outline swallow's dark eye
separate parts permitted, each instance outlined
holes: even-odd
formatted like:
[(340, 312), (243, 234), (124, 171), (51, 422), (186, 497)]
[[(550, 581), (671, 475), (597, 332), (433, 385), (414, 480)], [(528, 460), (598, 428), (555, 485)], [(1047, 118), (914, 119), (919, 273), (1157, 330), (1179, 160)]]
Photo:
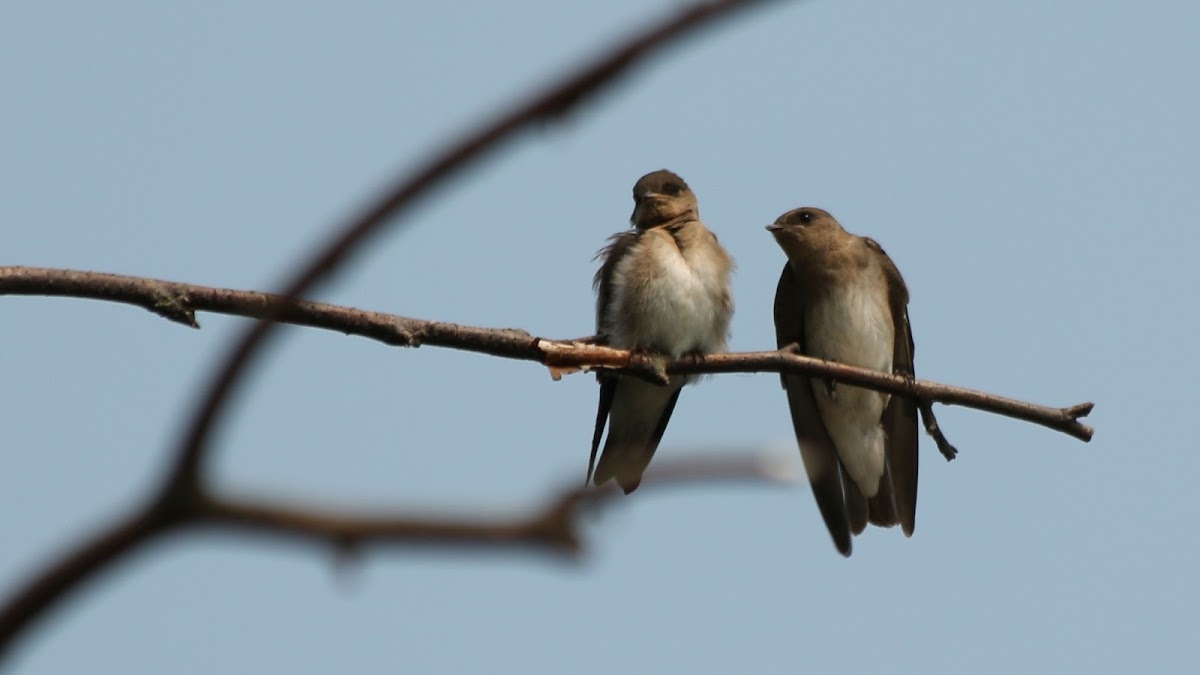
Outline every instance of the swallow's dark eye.
[(792, 213), (786, 217), (786, 223), (794, 225), (806, 225), (812, 222), (813, 216), (811, 212), (805, 211), (799, 211)]
[(668, 182), (663, 185), (663, 193), (670, 196), (678, 196), (682, 191), (682, 186), (674, 182)]

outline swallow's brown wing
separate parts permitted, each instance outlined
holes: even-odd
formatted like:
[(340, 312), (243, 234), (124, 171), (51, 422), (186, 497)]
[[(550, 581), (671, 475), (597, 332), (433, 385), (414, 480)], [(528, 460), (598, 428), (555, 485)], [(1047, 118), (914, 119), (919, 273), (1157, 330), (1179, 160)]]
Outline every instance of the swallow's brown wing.
[[(918, 447), (919, 437), (916, 400), (892, 395), (882, 420), (887, 440), (886, 452), (888, 469), (891, 475), (899, 521), (906, 536), (911, 536), (914, 531), (918, 481)], [(915, 377), (913, 360), (914, 346), (907, 310), (908, 292), (900, 272), (878, 243), (868, 238), (866, 243), (880, 258), (887, 278), (889, 303), (894, 322), (893, 372)]]
[[(635, 232), (622, 232), (610, 237), (608, 244), (597, 253), (594, 259), (602, 259), (602, 263), (593, 280), (593, 286), (597, 292), (596, 315), (596, 334), (602, 344), (606, 344), (608, 340), (606, 320), (612, 296), (612, 279), (617, 264), (629, 251), (637, 237)], [(617, 382), (616, 376), (597, 371), (597, 380), (600, 386), (600, 395), (585, 485), (591, 481), (593, 475), (600, 443), (610, 412)]]
[[(835, 446), (829, 437), (817, 407), (810, 378), (801, 374), (781, 374), (782, 383), (787, 394), (794, 430), (809, 480), (820, 511), (838, 551), (848, 557), (851, 553), (851, 522), (843, 486), (842, 471)], [(789, 264), (785, 264), (777, 288), (774, 307), (774, 317), (778, 348), (799, 342), (801, 351), (805, 350), (803, 321), (804, 313), (803, 295)], [(859, 518), (865, 522), (866, 512), (864, 504)]]
[(638, 238), (638, 232), (628, 231), (613, 235), (609, 240), (608, 244), (597, 253), (594, 259), (602, 259), (602, 264), (594, 276), (593, 285), (597, 293), (596, 314), (596, 333), (602, 337), (606, 337), (606, 319), (612, 297), (612, 281), (617, 265), (629, 252)]

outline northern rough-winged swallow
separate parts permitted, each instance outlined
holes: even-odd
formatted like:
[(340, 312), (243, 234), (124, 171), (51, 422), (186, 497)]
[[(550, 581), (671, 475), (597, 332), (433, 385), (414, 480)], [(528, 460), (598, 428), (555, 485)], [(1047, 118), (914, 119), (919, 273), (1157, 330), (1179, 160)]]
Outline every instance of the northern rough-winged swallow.
[[(641, 177), (632, 189), (635, 206), (631, 219), (634, 230), (616, 234), (597, 256), (604, 260), (593, 281), (597, 291), (597, 335), (612, 347), (664, 354), (674, 359), (686, 354), (700, 355), (720, 351), (725, 347), (733, 306), (729, 283), (734, 262), (716, 238), (699, 219), (696, 196), (681, 178), (668, 170), (659, 170)], [(662, 437), (683, 386), (694, 378), (673, 375), (665, 387), (628, 376), (601, 375), (599, 404), (587, 475), (598, 485), (614, 478), (626, 494), (636, 489)], [(607, 419), (611, 423), (598, 465), (595, 460)]]
[[(908, 291), (898, 269), (876, 241), (848, 233), (828, 212), (807, 206), (787, 212), (767, 227), (788, 257), (776, 290), (774, 313), (778, 347), (797, 343), (805, 355), (871, 369), (913, 376), (913, 345), (907, 312)], [(838, 551), (848, 557), (852, 552), (851, 535), (861, 533), (868, 522), (885, 527), (899, 523), (907, 537), (914, 530), (918, 472), (916, 404), (913, 400), (796, 374), (783, 374), (782, 379), (787, 395), (795, 433), (817, 504)]]

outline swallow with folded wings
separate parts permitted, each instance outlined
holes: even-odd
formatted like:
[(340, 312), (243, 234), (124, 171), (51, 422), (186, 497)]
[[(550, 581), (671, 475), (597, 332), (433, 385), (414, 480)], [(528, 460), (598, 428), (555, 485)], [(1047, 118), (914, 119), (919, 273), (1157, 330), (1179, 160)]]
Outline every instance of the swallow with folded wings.
[[(802, 354), (861, 367), (913, 376), (913, 345), (907, 312), (908, 290), (896, 266), (876, 241), (848, 233), (828, 212), (807, 206), (784, 213), (768, 228), (788, 258), (777, 287), (774, 311), (778, 347), (798, 344)], [(799, 374), (785, 374), (781, 377), (786, 391), (795, 433), (817, 505), (838, 551), (847, 557), (852, 553), (851, 537), (863, 531), (868, 523), (888, 527), (899, 523), (906, 536), (911, 536), (915, 525), (918, 461), (917, 409), (914, 400)]]
[[(597, 334), (608, 346), (663, 354), (674, 359), (686, 354), (704, 354), (724, 350), (733, 309), (730, 284), (733, 261), (712, 232), (699, 220), (697, 198), (680, 176), (662, 169), (643, 176), (634, 186), (633, 230), (615, 235), (597, 257), (603, 260), (594, 282), (598, 294), (596, 314)], [(598, 486), (613, 478), (627, 494), (636, 489), (662, 438), (683, 386), (693, 378), (673, 374), (665, 387), (630, 376), (601, 374), (599, 404), (587, 475)], [(608, 434), (596, 461), (607, 420)]]

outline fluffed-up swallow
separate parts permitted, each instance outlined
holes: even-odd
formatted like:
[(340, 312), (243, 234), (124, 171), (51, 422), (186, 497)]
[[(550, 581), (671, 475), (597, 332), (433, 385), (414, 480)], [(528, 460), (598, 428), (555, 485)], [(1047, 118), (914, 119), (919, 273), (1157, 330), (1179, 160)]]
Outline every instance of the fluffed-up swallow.
[[(776, 290), (774, 313), (778, 347), (797, 343), (802, 354), (855, 366), (914, 377), (912, 340), (907, 311), (908, 291), (897, 267), (875, 240), (850, 234), (827, 211), (807, 206), (787, 212), (767, 227), (788, 257)], [(861, 533), (868, 523), (888, 527), (899, 522), (906, 536), (912, 535), (915, 523), (918, 472), (916, 403), (911, 399), (797, 374), (783, 374), (794, 430), (817, 504), (838, 551), (848, 557), (852, 552), (851, 535)]]
[[(700, 355), (724, 350), (733, 309), (730, 284), (733, 261), (712, 232), (699, 220), (697, 198), (682, 178), (664, 169), (640, 177), (633, 189), (635, 207), (630, 220), (635, 229), (614, 235), (596, 257), (603, 261), (593, 281), (597, 291), (596, 330), (601, 341), (613, 347), (657, 353), (676, 358), (686, 354)], [(600, 397), (587, 475), (597, 486), (614, 478), (626, 494), (636, 489), (662, 438), (683, 386), (693, 378), (673, 374), (665, 387), (632, 377), (600, 374)], [(609, 430), (597, 465), (596, 458), (607, 419)]]

